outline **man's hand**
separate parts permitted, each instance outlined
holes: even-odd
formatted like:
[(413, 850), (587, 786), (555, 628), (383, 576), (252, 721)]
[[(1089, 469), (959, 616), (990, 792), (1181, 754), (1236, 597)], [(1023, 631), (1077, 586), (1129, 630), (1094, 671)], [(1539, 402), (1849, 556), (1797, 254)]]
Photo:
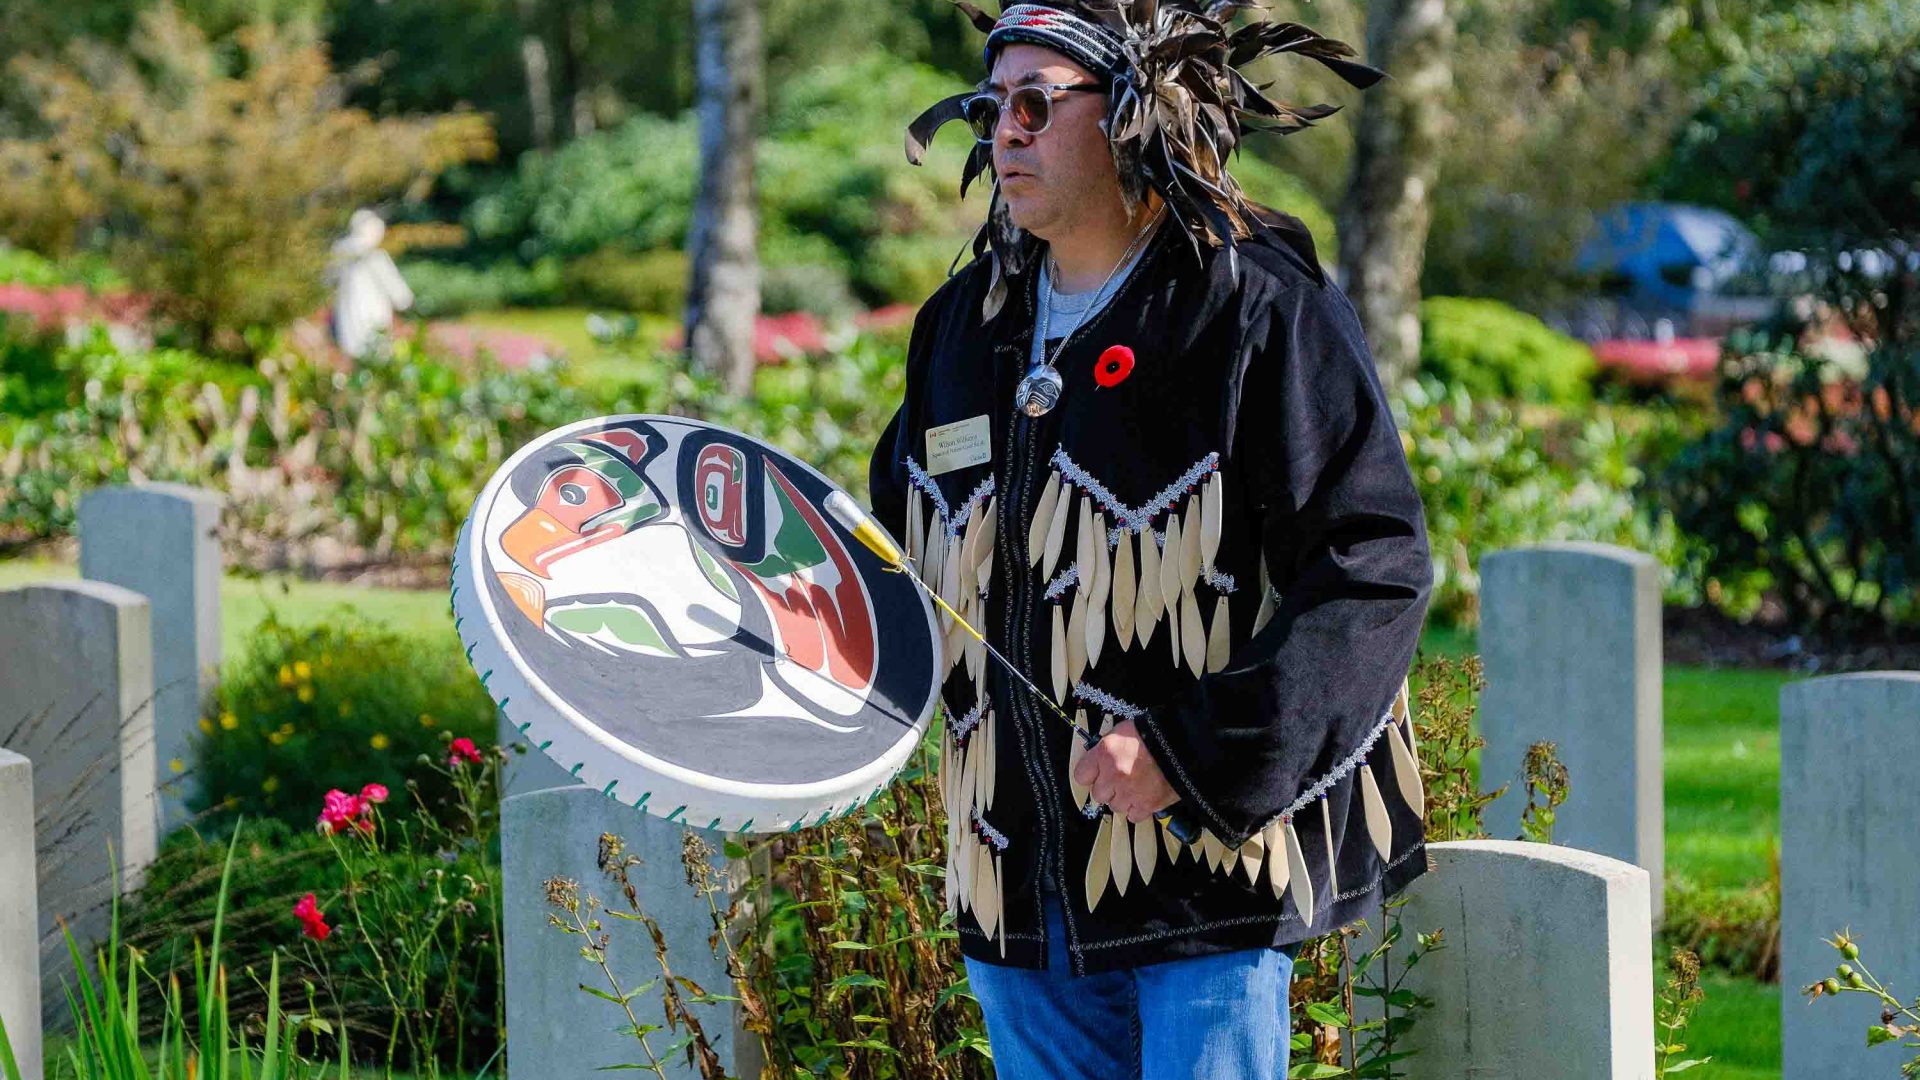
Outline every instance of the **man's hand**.
[(1131, 720), (1118, 723), (1095, 747), (1088, 750), (1075, 769), (1073, 780), (1089, 789), (1095, 802), (1106, 805), (1116, 814), (1136, 823), (1149, 820), (1154, 813), (1178, 801), (1177, 793), (1171, 788)]

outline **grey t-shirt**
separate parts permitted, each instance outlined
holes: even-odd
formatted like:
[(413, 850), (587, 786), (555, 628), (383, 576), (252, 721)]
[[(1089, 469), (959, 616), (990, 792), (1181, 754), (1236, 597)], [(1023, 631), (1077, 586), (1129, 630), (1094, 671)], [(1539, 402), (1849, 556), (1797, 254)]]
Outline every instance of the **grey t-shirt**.
[[(1125, 265), (1115, 272), (1105, 286), (1093, 293), (1057, 294), (1048, 312), (1045, 326), (1041, 326), (1036, 312), (1036, 328), (1028, 364), (1039, 364), (1043, 358), (1043, 350), (1057, 347), (1059, 339), (1071, 334), (1083, 323), (1099, 312), (1121, 288), (1144, 253), (1152, 236), (1150, 232), (1147, 240), (1141, 241)], [(1050, 283), (1046, 258), (1041, 258), (1039, 288), (1043, 296)], [(1161, 223), (1157, 221), (1152, 229), (1157, 230)]]

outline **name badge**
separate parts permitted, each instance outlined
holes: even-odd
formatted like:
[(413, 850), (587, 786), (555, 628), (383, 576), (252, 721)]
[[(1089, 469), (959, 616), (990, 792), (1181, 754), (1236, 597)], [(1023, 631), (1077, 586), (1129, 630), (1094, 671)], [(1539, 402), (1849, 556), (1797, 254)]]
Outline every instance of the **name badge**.
[(991, 457), (989, 422), (985, 413), (970, 418), (927, 429), (925, 433), (928, 475), (939, 475), (956, 469), (988, 462)]

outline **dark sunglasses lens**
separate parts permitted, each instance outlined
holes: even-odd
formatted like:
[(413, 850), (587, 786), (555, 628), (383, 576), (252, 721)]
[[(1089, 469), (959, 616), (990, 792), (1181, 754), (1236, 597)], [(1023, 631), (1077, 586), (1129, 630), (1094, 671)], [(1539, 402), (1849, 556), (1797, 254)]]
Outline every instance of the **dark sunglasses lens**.
[(1024, 87), (1010, 94), (1008, 106), (1017, 125), (1029, 133), (1038, 133), (1044, 130), (1048, 122), (1050, 101), (1046, 92), (1038, 87)]
[(999, 110), (999, 105), (990, 97), (982, 95), (971, 98), (965, 102), (964, 113), (966, 121), (978, 139), (990, 141), (994, 136), (994, 130), (997, 125)]

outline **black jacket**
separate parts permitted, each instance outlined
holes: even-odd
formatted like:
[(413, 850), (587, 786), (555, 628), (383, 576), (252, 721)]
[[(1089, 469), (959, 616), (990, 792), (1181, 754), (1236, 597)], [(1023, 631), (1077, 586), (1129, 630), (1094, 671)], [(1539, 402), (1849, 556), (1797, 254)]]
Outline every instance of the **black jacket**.
[[(949, 811), (948, 894), (965, 956), (1035, 969), (1046, 963), (1036, 875), (1052, 874), (1063, 899), (1075, 975), (1312, 938), (1365, 915), (1427, 868), (1406, 684), (1433, 585), (1424, 515), (1401, 442), (1350, 301), (1319, 272), (1308, 241), (1263, 233), (1239, 243), (1237, 281), (1221, 248), (1196, 253), (1176, 227), (1160, 227), (1116, 297), (1073, 335), (1056, 362), (1067, 384), (1056, 409), (1036, 420), (1014, 412), (1011, 399), (1027, 364), (1037, 302), (1034, 272), (1014, 276), (1002, 310), (982, 324), (988, 264), (979, 257), (949, 278), (917, 313), (909, 346), (905, 400), (876, 447), (869, 480), (876, 516), (905, 542), (931, 583), (1041, 688), (1096, 730), (1131, 716), (1187, 810), (1208, 832), (1189, 849), (1155, 826), (1080, 808), (1091, 799), (1068, 781), (1078, 741), (1066, 725), (955, 627), (949, 636), (942, 788)], [(929, 476), (926, 430), (985, 415), (991, 459)], [(1137, 364), (1117, 386), (1096, 385), (1095, 361), (1113, 344), (1130, 346)]]

